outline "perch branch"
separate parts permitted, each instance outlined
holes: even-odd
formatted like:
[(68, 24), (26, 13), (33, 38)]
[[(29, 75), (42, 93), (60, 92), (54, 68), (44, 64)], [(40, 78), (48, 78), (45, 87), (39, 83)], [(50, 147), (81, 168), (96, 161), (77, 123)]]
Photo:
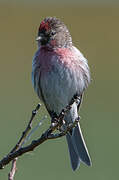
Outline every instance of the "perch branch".
[(17, 168), (16, 169), (16, 164), (17, 158), (15, 158), (14, 160), (13, 158), (12, 165), (9, 175), (8, 173), (8, 180), (13, 180), (14, 178), (14, 176), (16, 172)]
[[(77, 102), (77, 98), (79, 101), (79, 97), (78, 96), (74, 96), (76, 97), (73, 97), (70, 103), (62, 111), (59, 115), (58, 117), (54, 118), (54, 120), (50, 127), (41, 135), (41, 137), (36, 140), (33, 140), (29, 145), (25, 147), (21, 147), (17, 149), (16, 147), (18, 147), (19, 143), (24, 142), (20, 140), (25, 138), (27, 134), (27, 130), (31, 129), (31, 124), (33, 119), (36, 114), (36, 113), (39, 108), (36, 108), (35, 114), (34, 112), (32, 112), (32, 116), (26, 129), (23, 133), (22, 136), (19, 141), (9, 154), (3, 158), (0, 162), (0, 169), (3, 169), (5, 165), (9, 164), (12, 160), (30, 151), (32, 151), (38, 146), (44, 142), (49, 139), (53, 139), (61, 137), (67, 134), (72, 128), (76, 126), (79, 121), (80, 118), (78, 118), (72, 123), (66, 126), (66, 128), (63, 132), (60, 128), (64, 123), (65, 125), (64, 118), (66, 114), (71, 108), (74, 102)], [(52, 134), (56, 129), (60, 129), (61, 133), (57, 134)]]
[(54, 139), (59, 138), (66, 135), (69, 131), (70, 133), (70, 129), (71, 131), (73, 127), (74, 128), (78, 123), (80, 119), (80, 117), (79, 117), (77, 118), (76, 118), (74, 122), (69, 124), (65, 129), (65, 131), (64, 129), (61, 133), (51, 134), (48, 136), (48, 139)]
[(25, 130), (25, 131), (22, 132), (22, 136), (20, 138), (18, 142), (15, 146), (11, 151), (10, 154), (17, 150), (18, 148), (19, 150), (19, 148), (22, 144), (28, 134), (31, 129), (33, 120), (39, 109), (41, 105), (39, 104), (38, 104), (35, 109), (35, 110), (32, 111), (32, 114), (28, 124)]
[[(19, 149), (22, 145), (30, 130), (32, 126), (32, 123), (34, 118), (37, 113), (38, 109), (39, 111), (40, 105), (41, 104), (38, 104), (35, 109), (35, 110), (32, 111), (32, 114), (28, 124), (24, 132), (23, 132), (21, 137), (18, 142), (14, 147), (9, 154), (13, 153), (14, 152)], [(16, 158), (12, 160), (12, 166), (9, 174), (8, 175), (8, 180), (13, 180), (17, 169), (16, 167), (16, 163), (18, 158)]]

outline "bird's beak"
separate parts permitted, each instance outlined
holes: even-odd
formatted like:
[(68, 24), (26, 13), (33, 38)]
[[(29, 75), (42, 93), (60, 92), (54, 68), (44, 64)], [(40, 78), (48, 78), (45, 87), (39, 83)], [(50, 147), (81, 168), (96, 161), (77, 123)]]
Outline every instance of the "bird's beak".
[(42, 39), (42, 36), (38, 36), (36, 39), (36, 41), (38, 41)]

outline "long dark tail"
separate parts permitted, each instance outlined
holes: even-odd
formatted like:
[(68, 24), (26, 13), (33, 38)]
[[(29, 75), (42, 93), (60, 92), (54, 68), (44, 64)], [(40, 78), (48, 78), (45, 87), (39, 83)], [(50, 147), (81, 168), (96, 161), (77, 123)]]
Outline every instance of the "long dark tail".
[(78, 124), (74, 129), (72, 133), (72, 136), (71, 134), (67, 134), (66, 137), (68, 145), (69, 152), (70, 156), (71, 165), (73, 170), (75, 170), (79, 167), (80, 163), (80, 161), (81, 161), (88, 165), (89, 166), (91, 165), (91, 161), (86, 145), (81, 131), (80, 124)]

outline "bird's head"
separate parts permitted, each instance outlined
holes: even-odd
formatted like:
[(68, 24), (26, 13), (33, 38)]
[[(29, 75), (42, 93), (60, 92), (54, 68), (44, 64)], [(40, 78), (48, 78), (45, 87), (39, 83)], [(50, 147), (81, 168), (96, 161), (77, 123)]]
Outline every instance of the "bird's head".
[(65, 24), (58, 19), (54, 17), (46, 17), (41, 23), (38, 30), (38, 35), (36, 39), (37, 42), (38, 40), (38, 46), (47, 46), (52, 48), (61, 47), (70, 47), (72, 45), (72, 41), (71, 36)]

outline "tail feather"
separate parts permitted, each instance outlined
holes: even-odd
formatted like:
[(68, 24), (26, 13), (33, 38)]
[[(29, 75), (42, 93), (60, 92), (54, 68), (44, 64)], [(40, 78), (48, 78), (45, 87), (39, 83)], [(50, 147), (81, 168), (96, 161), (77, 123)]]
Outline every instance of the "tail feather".
[(74, 145), (72, 143), (71, 135), (67, 134), (66, 137), (68, 145), (69, 152), (70, 156), (71, 165), (74, 172), (80, 165), (80, 161), (79, 157), (74, 148)]
[(73, 170), (75, 171), (80, 165), (80, 161), (81, 161), (88, 165), (89, 166), (91, 166), (91, 159), (88, 152), (83, 136), (81, 130), (79, 123), (74, 129), (72, 135), (68, 134), (66, 136), (67, 141), (68, 145), (69, 152), (70, 156), (71, 165)]
[(78, 122), (78, 124), (74, 129), (72, 136), (72, 140), (75, 150), (80, 158), (82, 162), (83, 162), (89, 166), (91, 165), (91, 159), (89, 155), (88, 150), (85, 143), (81, 130), (80, 124)]
[[(91, 164), (91, 160), (85, 143), (81, 130), (80, 124), (78, 122), (78, 124), (74, 129), (73, 127), (72, 133), (68, 133), (66, 136), (67, 141), (68, 145), (69, 152), (70, 156), (71, 166), (72, 164), (72, 169), (75, 170), (79, 167), (80, 163), (80, 161), (81, 161), (88, 165), (89, 167)], [(77, 109), (77, 107), (76, 103), (74, 103), (71, 109), (67, 115), (66, 114), (65, 121), (67, 124), (75, 121), (75, 120), (78, 116)]]

